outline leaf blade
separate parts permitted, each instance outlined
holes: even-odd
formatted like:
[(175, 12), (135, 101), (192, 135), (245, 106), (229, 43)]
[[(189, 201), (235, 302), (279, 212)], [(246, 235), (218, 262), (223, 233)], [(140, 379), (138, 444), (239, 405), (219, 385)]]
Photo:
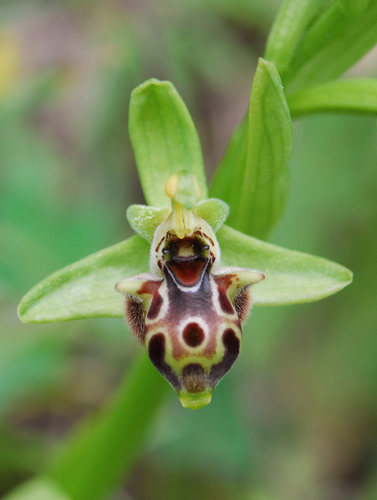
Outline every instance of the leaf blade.
[(96, 317), (123, 317), (123, 300), (121, 295), (115, 291), (115, 284), (121, 280), (148, 271), (149, 255), (149, 244), (138, 234), (122, 242), (95, 253), (51, 275), (37, 285), (24, 296), (20, 303), (18, 310), (20, 318), (25, 323), (44, 323)]
[(216, 234), (222, 250), (222, 264), (228, 266), (246, 267), (262, 271), (266, 276), (265, 280), (253, 287), (253, 300), (255, 305), (262, 306), (291, 305), (319, 300), (335, 293), (343, 288), (352, 281), (352, 273), (342, 266), (322, 258), (299, 252), (289, 250), (264, 242), (243, 234), (225, 225)]
[(150, 79), (132, 91), (129, 114), (129, 131), (144, 195), (148, 204), (159, 207), (170, 205), (170, 200), (164, 192), (165, 183), (172, 174), (185, 170), (196, 175), (199, 183), (203, 198), (207, 197), (207, 188), (202, 153), (198, 135), (191, 117), (183, 101), (174, 87), (171, 83)]
[(288, 68), (293, 56), (294, 52), (305, 29), (325, 1), (321, 0), (285, 0), (282, 4), (270, 32), (266, 45), (265, 58), (275, 64), (280, 74), (284, 73)]
[(304, 87), (319, 84), (336, 78), (357, 62), (362, 57), (377, 43), (377, 2), (370, 2), (358, 17), (351, 17), (345, 14), (340, 2), (332, 2), (315, 21), (308, 31), (297, 49), (291, 64), (289, 74), (284, 75), (284, 82), (287, 87), (287, 95)]
[(306, 114), (332, 111), (343, 112), (377, 113), (377, 80), (369, 79), (355, 79), (353, 80), (347, 80), (335, 81), (301, 90), (288, 97), (288, 103), (292, 116), (300, 116)]

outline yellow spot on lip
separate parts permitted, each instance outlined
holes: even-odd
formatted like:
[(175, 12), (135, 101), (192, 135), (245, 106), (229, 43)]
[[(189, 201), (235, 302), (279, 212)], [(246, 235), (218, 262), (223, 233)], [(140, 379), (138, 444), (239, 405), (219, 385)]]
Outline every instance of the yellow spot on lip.
[(195, 409), (199, 409), (207, 405), (211, 402), (212, 394), (212, 390), (208, 390), (200, 393), (179, 392), (178, 395), (182, 405), (185, 408)]

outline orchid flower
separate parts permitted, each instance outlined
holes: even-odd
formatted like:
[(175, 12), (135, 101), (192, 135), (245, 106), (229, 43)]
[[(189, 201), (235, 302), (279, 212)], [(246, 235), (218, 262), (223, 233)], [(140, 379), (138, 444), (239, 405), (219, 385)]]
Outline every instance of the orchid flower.
[[(214, 179), (209, 198), (199, 138), (188, 110), (172, 84), (152, 79), (137, 87), (132, 94), (129, 115), (129, 130), (142, 186), (147, 205), (132, 205), (127, 212), (128, 221), (137, 234), (122, 242), (91, 255), (49, 276), (27, 293), (19, 305), (19, 316), (25, 323), (44, 323), (98, 317), (125, 318), (129, 328), (146, 349), (153, 364), (175, 389), (183, 406), (196, 409), (209, 403), (214, 388), (231, 367), (238, 356), (242, 342), (242, 327), (253, 306), (287, 305), (314, 301), (335, 293), (351, 282), (352, 274), (348, 269), (319, 257), (281, 248), (264, 241), (283, 211), (288, 187), (287, 167), (291, 146), (292, 129), (289, 111), (278, 73), (273, 63), (260, 59), (253, 86), (248, 116), (232, 138)], [(229, 225), (223, 224), (229, 213)]]

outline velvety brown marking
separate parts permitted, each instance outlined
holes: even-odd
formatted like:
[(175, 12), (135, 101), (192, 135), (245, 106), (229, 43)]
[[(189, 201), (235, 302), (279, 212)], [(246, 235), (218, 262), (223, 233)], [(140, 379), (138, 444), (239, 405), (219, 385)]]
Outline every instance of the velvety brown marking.
[(224, 345), (229, 353), (233, 355), (237, 355), (238, 357), (240, 350), (240, 341), (235, 332), (232, 328), (227, 328), (224, 332), (222, 337)]
[(218, 289), (219, 295), (219, 300), (220, 306), (223, 311), (228, 314), (233, 314), (234, 310), (232, 305), (227, 295), (227, 291), (232, 282), (232, 278), (236, 275), (232, 274), (226, 274), (228, 275), (214, 277)]
[(183, 284), (188, 286), (193, 285), (198, 281), (201, 272), (205, 264), (205, 260), (200, 258), (194, 258), (196, 259), (188, 258), (181, 258), (181, 259), (173, 261), (169, 263), (170, 268), (173, 272), (177, 279)]
[(133, 334), (138, 338), (140, 342), (144, 343), (145, 335), (145, 329), (144, 310), (141, 301), (131, 296), (126, 296), (125, 303), (125, 310), (126, 320), (129, 327)]
[(183, 384), (185, 389), (190, 393), (199, 393), (205, 391), (205, 373), (203, 367), (198, 363), (192, 363), (185, 366), (182, 371)]
[(165, 353), (165, 337), (163, 333), (158, 333), (153, 335), (149, 342), (148, 347), (148, 354), (151, 361), (158, 371), (168, 380), (175, 390), (180, 389), (181, 385), (177, 376), (169, 365), (164, 361)]
[(159, 292), (159, 289), (161, 285), (162, 281), (153, 281), (145, 281), (137, 292), (140, 295), (148, 294), (152, 295), (152, 299), (151, 304), (149, 310), (147, 314), (148, 319), (155, 319), (158, 315), (160, 311), (163, 301), (163, 299)]
[(183, 338), (187, 345), (191, 347), (198, 347), (203, 341), (205, 336), (203, 331), (201, 327), (196, 323), (188, 323), (184, 329), (183, 334)]
[(225, 348), (225, 353), (223, 359), (219, 364), (213, 365), (210, 371), (209, 376), (209, 381), (214, 388), (220, 380), (230, 369), (236, 360), (239, 354), (240, 350), (240, 341), (233, 329), (229, 328), (224, 331), (222, 338)]
[(155, 319), (158, 315), (161, 309), (164, 300), (163, 299), (161, 295), (157, 292), (156, 292), (153, 297), (150, 307), (147, 314), (148, 319)]
[(234, 306), (239, 319), (242, 324), (247, 318), (250, 311), (251, 306), (250, 287), (243, 287), (240, 291), (234, 298)]

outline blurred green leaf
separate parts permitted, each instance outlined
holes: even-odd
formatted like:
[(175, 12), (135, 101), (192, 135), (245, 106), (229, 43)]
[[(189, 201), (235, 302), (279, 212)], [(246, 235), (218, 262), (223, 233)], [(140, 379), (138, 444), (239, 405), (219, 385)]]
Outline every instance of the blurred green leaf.
[(123, 317), (123, 297), (115, 291), (115, 284), (121, 280), (149, 270), (149, 245), (141, 236), (135, 235), (129, 239), (98, 252), (67, 267), (53, 274), (34, 287), (22, 300), (18, 309), (21, 320), (28, 323), (43, 323), (93, 317)]
[(230, 206), (229, 225), (243, 232), (262, 239), (266, 238), (280, 216), (285, 205), (288, 188), (289, 173), (287, 164), (291, 149), (292, 127), (289, 111), (285, 98), (279, 75), (273, 63), (260, 59), (254, 78), (250, 102), (247, 152), (243, 144), (246, 133), (243, 125), (232, 139), (229, 147), (212, 183), (211, 194), (227, 202)]
[(346, 14), (347, 15), (351, 17), (354, 17), (360, 15), (367, 7), (369, 3), (369, 0), (340, 0), (341, 4), (341, 6)]
[(284, 83), (287, 88), (287, 94), (306, 86), (310, 86), (336, 78), (357, 62), (362, 57), (377, 43), (377, 1), (370, 2), (365, 10), (357, 18), (346, 16), (338, 0), (329, 4), (308, 30), (297, 49), (290, 67), (289, 73), (282, 75)]
[(47, 472), (60, 487), (74, 500), (99, 500), (105, 497), (111, 489), (115, 489), (132, 465), (143, 443), (157, 411), (169, 389), (169, 385), (166, 381), (156, 370), (144, 351), (135, 363), (130, 373), (126, 375), (125, 379), (119, 388), (116, 397), (109, 407), (93, 419), (89, 420), (66, 441), (61, 452), (50, 466)]
[(144, 195), (148, 204), (155, 206), (165, 206), (171, 202), (164, 192), (165, 183), (172, 174), (184, 170), (189, 171), (197, 176), (203, 199), (207, 197), (207, 188), (200, 142), (190, 115), (184, 103), (174, 87), (170, 82), (161, 82), (155, 79), (151, 79), (139, 86), (132, 92), (130, 105), (129, 120), (129, 130)]
[(288, 103), (292, 117), (312, 113), (337, 111), (367, 113), (377, 113), (377, 80), (369, 79), (356, 79), (354, 80), (345, 80), (329, 82), (325, 84), (314, 87), (310, 87), (297, 92), (288, 97)]
[(275, 64), (280, 74), (284, 73), (288, 68), (297, 45), (301, 38), (303, 33), (310, 22), (323, 4), (325, 0), (284, 0), (276, 17), (268, 37), (264, 57)]
[(253, 293), (253, 301), (255, 305), (287, 305), (315, 301), (333, 294), (342, 289), (352, 281), (352, 273), (340, 265), (319, 257), (281, 248), (245, 235), (225, 225), (217, 233), (218, 240), (222, 251), (222, 265), (245, 267), (262, 271), (266, 277), (264, 281), (252, 287)]
[(21, 486), (14, 491), (4, 497), (4, 500), (74, 500), (61, 491), (58, 486), (49, 479), (44, 477), (42, 477), (30, 481)]
[(36, 335), (26, 338), (23, 336), (16, 339), (3, 335), (1, 340), (0, 361), (0, 413), (6, 411), (19, 398), (37, 390), (51, 386), (56, 381), (63, 363), (65, 347), (62, 341), (53, 337)]

